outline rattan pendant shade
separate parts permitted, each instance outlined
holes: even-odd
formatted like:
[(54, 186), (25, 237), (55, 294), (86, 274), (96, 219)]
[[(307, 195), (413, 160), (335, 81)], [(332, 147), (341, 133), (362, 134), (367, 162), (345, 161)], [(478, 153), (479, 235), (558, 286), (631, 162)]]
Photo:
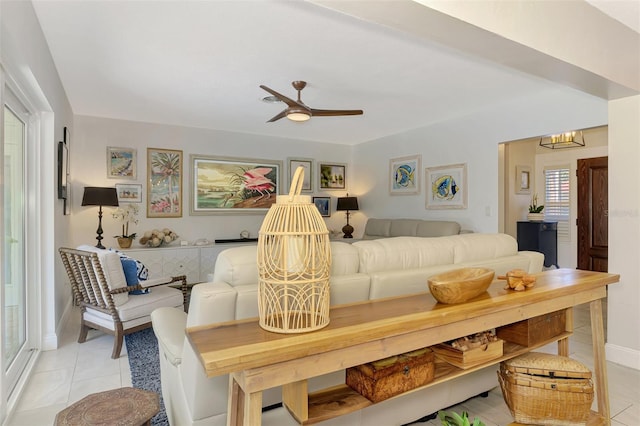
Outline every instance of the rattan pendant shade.
[(331, 257), (329, 234), (325, 223), (310, 196), (300, 195), (305, 170), (300, 166), (296, 171), (288, 195), (278, 195), (266, 216), (259, 231), (257, 258), (259, 277), (259, 293), (258, 297), (260, 326), (265, 330), (282, 333), (298, 333), (316, 330), (328, 326), (330, 302), (329, 281)]

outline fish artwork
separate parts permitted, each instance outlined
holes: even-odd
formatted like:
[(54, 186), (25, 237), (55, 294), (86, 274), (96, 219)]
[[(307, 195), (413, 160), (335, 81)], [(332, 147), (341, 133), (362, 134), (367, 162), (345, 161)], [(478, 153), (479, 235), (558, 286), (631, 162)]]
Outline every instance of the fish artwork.
[(400, 166), (396, 169), (395, 176), (395, 180), (397, 187), (408, 187), (414, 180), (414, 169), (410, 166), (405, 164)]
[(459, 188), (454, 179), (451, 175), (443, 175), (438, 178), (433, 182), (432, 187), (432, 192), (434, 197), (443, 200), (452, 200), (458, 192)]

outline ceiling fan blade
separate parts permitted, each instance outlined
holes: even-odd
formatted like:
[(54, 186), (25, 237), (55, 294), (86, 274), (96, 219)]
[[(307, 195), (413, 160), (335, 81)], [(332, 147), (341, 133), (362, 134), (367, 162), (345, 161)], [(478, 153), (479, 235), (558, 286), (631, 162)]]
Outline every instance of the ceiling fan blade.
[(287, 109), (284, 110), (275, 116), (273, 117), (269, 120), (266, 122), (273, 122), (285, 117), (286, 117)]
[(362, 115), (364, 110), (336, 110), (314, 109), (310, 109), (312, 116), (335, 116), (358, 115)]
[(291, 107), (296, 106), (300, 106), (304, 107), (305, 106), (300, 104), (300, 103), (285, 96), (264, 85), (260, 85), (259, 87), (276, 97), (286, 104)]

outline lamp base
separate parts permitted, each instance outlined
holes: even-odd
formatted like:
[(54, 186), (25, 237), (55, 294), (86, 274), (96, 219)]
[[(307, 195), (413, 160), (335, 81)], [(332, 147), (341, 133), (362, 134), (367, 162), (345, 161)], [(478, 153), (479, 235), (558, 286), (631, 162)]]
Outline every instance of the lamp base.
[(344, 233), (343, 238), (353, 238), (352, 234), (354, 231), (354, 227), (348, 224), (342, 228), (342, 232)]

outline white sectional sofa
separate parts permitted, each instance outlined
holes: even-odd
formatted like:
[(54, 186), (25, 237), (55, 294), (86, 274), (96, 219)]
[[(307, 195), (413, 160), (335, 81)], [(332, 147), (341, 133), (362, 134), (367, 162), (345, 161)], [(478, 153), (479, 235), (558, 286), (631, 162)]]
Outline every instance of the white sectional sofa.
[[(207, 378), (184, 333), (186, 327), (258, 316), (257, 298), (258, 276), (256, 260), (257, 246), (229, 248), (218, 256), (212, 282), (195, 285), (193, 289), (188, 315), (176, 309), (166, 308), (159, 309), (152, 314), (153, 327), (159, 341), (164, 402), (171, 425), (224, 425), (226, 421), (228, 386), (228, 376)], [(427, 278), (436, 273), (468, 266), (482, 266), (494, 269), (498, 275), (514, 268), (521, 268), (533, 273), (542, 271), (544, 255), (534, 252), (517, 252), (517, 243), (512, 237), (504, 234), (475, 234), (474, 233), (432, 238), (401, 237), (362, 241), (351, 244), (332, 242), (331, 304), (338, 304), (427, 291)], [(325, 425), (376, 425), (385, 426), (405, 424), (491, 389), (497, 385), (495, 368), (486, 368), (471, 374), (374, 405), (352, 414), (321, 423)], [(283, 407), (265, 413), (262, 424), (277, 425), (296, 424)], [(310, 390), (319, 389), (344, 382), (344, 371), (313, 379), (309, 384)], [(269, 390), (263, 394), (263, 405), (267, 406), (281, 402), (281, 392), (279, 388)]]

